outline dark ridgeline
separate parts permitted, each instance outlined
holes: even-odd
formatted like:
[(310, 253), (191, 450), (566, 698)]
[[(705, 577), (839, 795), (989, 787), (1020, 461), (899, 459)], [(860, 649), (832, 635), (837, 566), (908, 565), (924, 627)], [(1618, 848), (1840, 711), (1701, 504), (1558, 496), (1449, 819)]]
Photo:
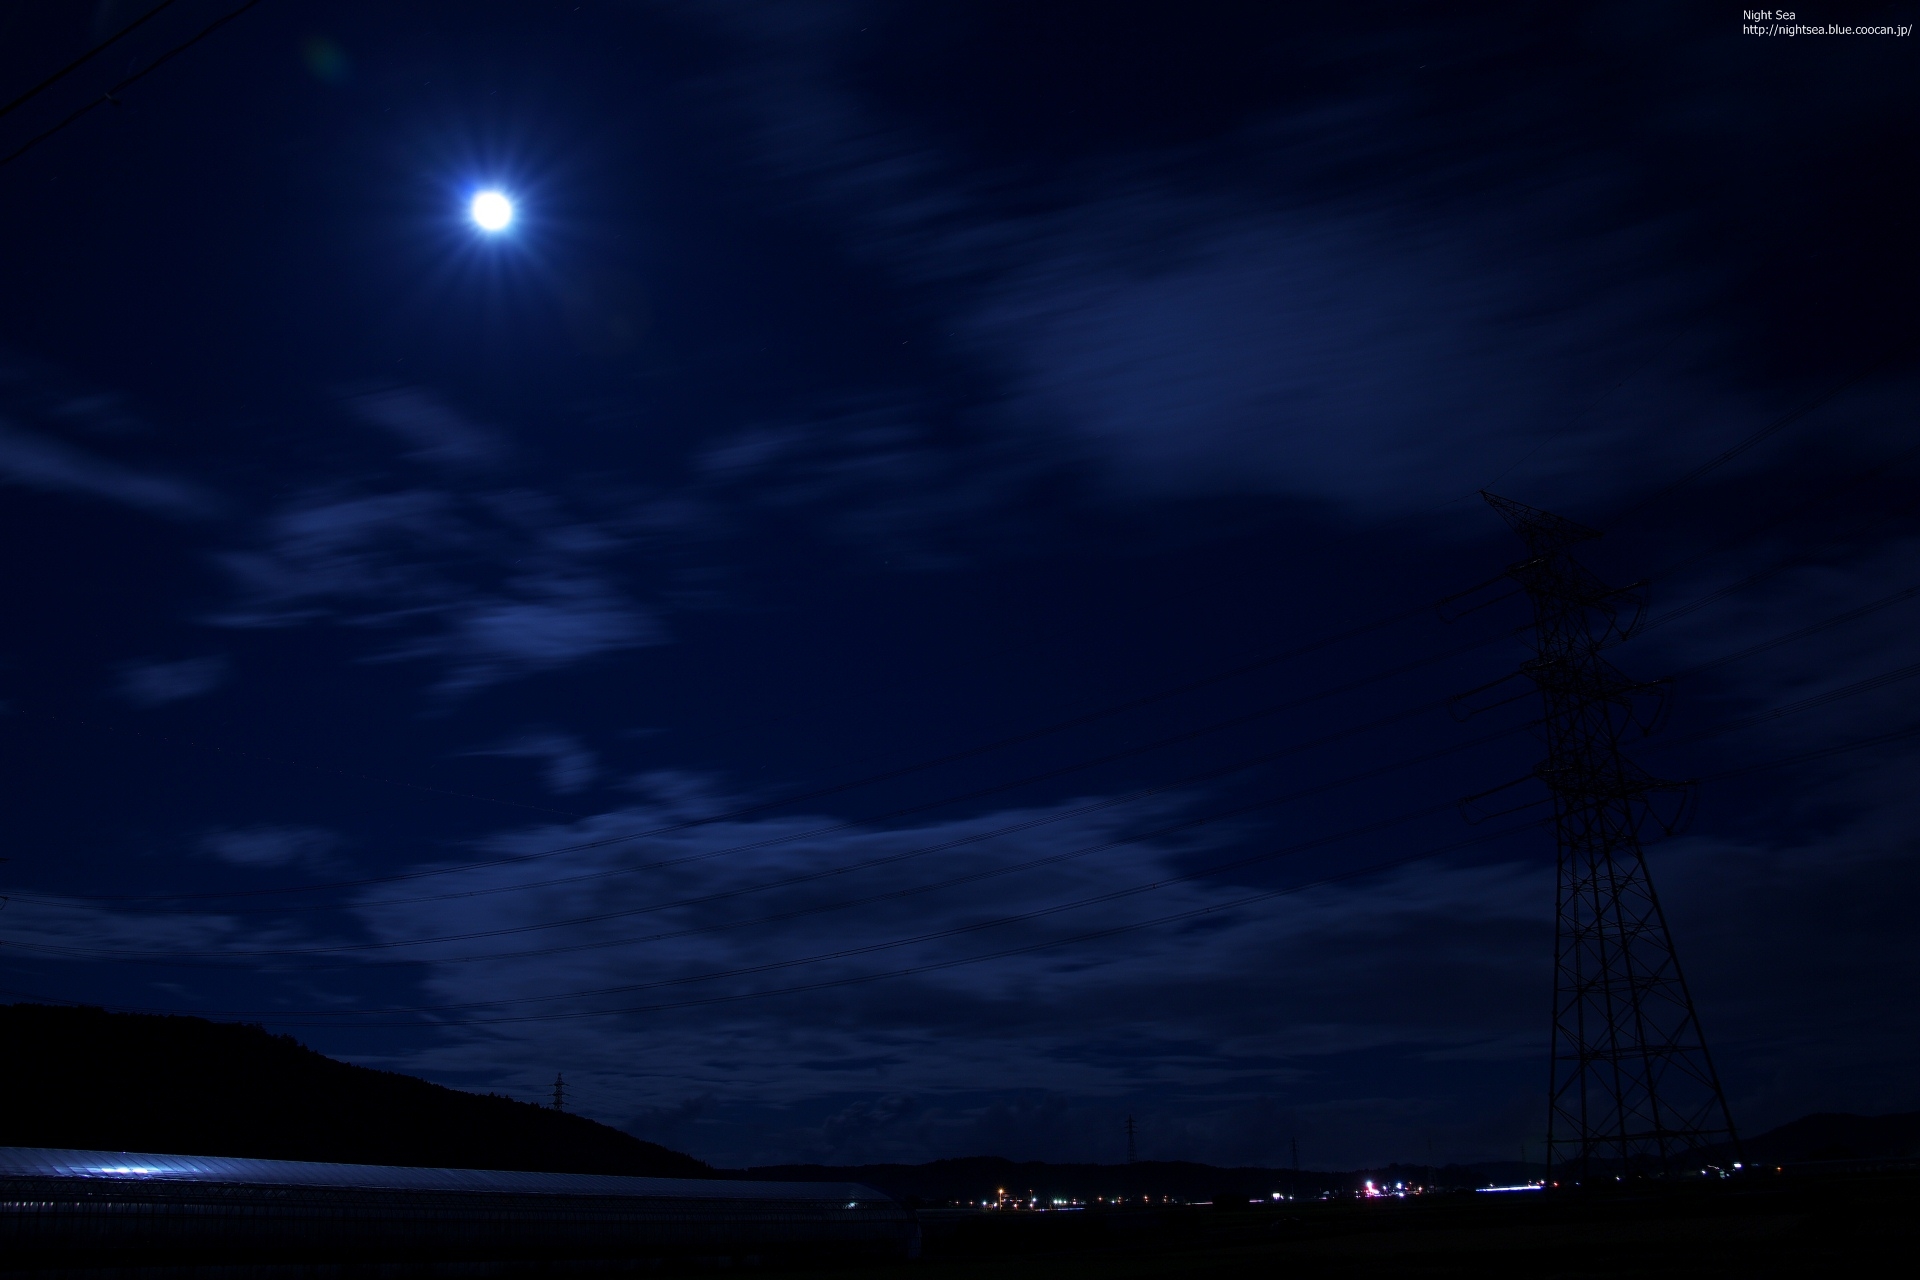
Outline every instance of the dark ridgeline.
[(115, 1014), (96, 1009), (17, 1004), (0, 1008), (0, 1145), (235, 1156), (314, 1161), (678, 1177), (712, 1177), (713, 1169), (698, 1160), (581, 1117), (513, 1099), (463, 1092), (405, 1075), (342, 1063), (254, 1025), (216, 1023), (188, 1017)]
[[(1743, 1142), (1740, 1154), (1755, 1165), (1816, 1163), (1826, 1161), (1895, 1160), (1920, 1158), (1920, 1112), (1869, 1116), (1839, 1113), (1819, 1113), (1806, 1116)], [(1724, 1163), (1739, 1158), (1730, 1143), (1702, 1150), (1698, 1155)]]
[[(1546, 1177), (1546, 1165), (1509, 1161), (1430, 1165), (1408, 1163), (1345, 1171), (1250, 1167), (1226, 1168), (1181, 1161), (1146, 1161), (1120, 1165), (1022, 1163), (998, 1157), (972, 1157), (911, 1164), (836, 1165), (791, 1164), (722, 1171), (722, 1176), (774, 1180), (859, 1182), (903, 1200), (929, 1205), (990, 1200), (1004, 1187), (1009, 1199), (1068, 1197), (1090, 1200), (1097, 1196), (1170, 1196), (1177, 1201), (1266, 1199), (1275, 1191), (1308, 1199), (1323, 1192), (1350, 1193), (1365, 1180), (1464, 1189), (1492, 1184), (1515, 1184)], [(1781, 1164), (1811, 1170), (1824, 1161), (1900, 1160), (1920, 1158), (1920, 1112), (1882, 1115), (1816, 1114), (1796, 1120), (1743, 1142), (1746, 1158), (1756, 1164)], [(1702, 1164), (1731, 1165), (1739, 1156), (1726, 1145), (1696, 1148), (1691, 1156)]]
[(1140, 1161), (1117, 1165), (1021, 1162), (999, 1157), (968, 1157), (937, 1160), (919, 1165), (871, 1164), (838, 1166), (791, 1164), (723, 1171), (723, 1176), (780, 1181), (853, 1181), (872, 1187), (898, 1199), (927, 1206), (992, 1201), (1003, 1188), (1008, 1200), (1068, 1198), (1091, 1202), (1097, 1197), (1168, 1197), (1177, 1202), (1209, 1202), (1244, 1205), (1249, 1200), (1270, 1201), (1275, 1192), (1309, 1199), (1324, 1192), (1346, 1193), (1368, 1178), (1467, 1186), (1539, 1176), (1541, 1168), (1509, 1161), (1439, 1167), (1396, 1165), (1380, 1170), (1338, 1171), (1301, 1171), (1263, 1167), (1222, 1167), (1187, 1161)]
[[(991, 1199), (1001, 1187), (1011, 1197), (1169, 1196), (1186, 1201), (1351, 1190), (1363, 1177), (1468, 1186), (1540, 1177), (1544, 1166), (1502, 1162), (1435, 1168), (1407, 1164), (1352, 1172), (1220, 1167), (1182, 1161), (1145, 1161), (1122, 1165), (1053, 1164), (984, 1157), (852, 1166), (795, 1164), (726, 1171), (576, 1115), (498, 1096), (466, 1093), (400, 1074), (341, 1063), (256, 1026), (26, 1004), (0, 1006), (0, 1145), (529, 1171), (865, 1183), (888, 1194), (932, 1204)], [(1747, 1141), (1746, 1153), (1756, 1163), (1920, 1157), (1920, 1113), (1882, 1116), (1811, 1115)], [(1702, 1148), (1696, 1158), (1730, 1163), (1732, 1149)]]

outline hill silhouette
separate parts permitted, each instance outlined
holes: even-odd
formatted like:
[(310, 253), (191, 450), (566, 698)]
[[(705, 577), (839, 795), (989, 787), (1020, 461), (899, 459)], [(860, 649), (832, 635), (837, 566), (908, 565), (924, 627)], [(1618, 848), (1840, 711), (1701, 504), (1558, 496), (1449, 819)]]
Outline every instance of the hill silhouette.
[[(1433, 1173), (1410, 1166), (1348, 1172), (1219, 1167), (1175, 1161), (1117, 1165), (1052, 1164), (983, 1157), (939, 1160), (919, 1165), (786, 1165), (719, 1171), (694, 1158), (581, 1117), (495, 1095), (463, 1092), (406, 1075), (343, 1063), (256, 1026), (184, 1017), (108, 1013), (100, 1009), (18, 1004), (0, 1007), (0, 1144), (383, 1164), (662, 1176), (857, 1181), (899, 1196), (936, 1202), (991, 1198), (1000, 1187), (1015, 1195), (1170, 1195), (1184, 1199), (1327, 1190), (1349, 1185), (1362, 1174), (1425, 1179)], [(1878, 1116), (1812, 1114), (1745, 1141), (1746, 1158), (1757, 1163), (1920, 1156), (1920, 1112)], [(1444, 1182), (1511, 1181), (1540, 1176), (1542, 1167), (1495, 1162), (1437, 1170)], [(1732, 1149), (1709, 1148), (1699, 1156), (1730, 1163)]]
[(1353, 1175), (1344, 1173), (1306, 1172), (1257, 1167), (1227, 1168), (1186, 1161), (1147, 1161), (1118, 1165), (1017, 1161), (1000, 1157), (960, 1157), (919, 1164), (871, 1164), (840, 1166), (793, 1164), (755, 1167), (737, 1171), (738, 1176), (755, 1179), (805, 1181), (851, 1181), (871, 1186), (899, 1199), (937, 1204), (954, 1201), (976, 1204), (993, 1199), (1002, 1189), (1010, 1198), (1023, 1199), (1030, 1194), (1044, 1201), (1057, 1197), (1092, 1199), (1096, 1196), (1170, 1196), (1183, 1200), (1266, 1198), (1275, 1191), (1309, 1194), (1348, 1185)]
[[(1744, 1141), (1741, 1151), (1747, 1159), (1757, 1164), (1839, 1160), (1910, 1158), (1920, 1156), (1920, 1113), (1902, 1113), (1872, 1116), (1837, 1113), (1811, 1114)], [(1735, 1158), (1732, 1143), (1703, 1149), (1702, 1156), (1728, 1162)]]
[(711, 1177), (714, 1170), (695, 1159), (587, 1119), (500, 1096), (467, 1093), (401, 1074), (342, 1063), (260, 1027), (185, 1017), (109, 1013), (99, 1009), (17, 1004), (0, 1010), (0, 1145), (51, 1147), (342, 1162), (649, 1176)]
[[(1403, 1164), (1344, 1171), (1248, 1167), (1228, 1168), (1181, 1161), (1148, 1161), (1118, 1165), (1019, 1162), (999, 1157), (967, 1157), (914, 1165), (892, 1164), (836, 1165), (788, 1164), (725, 1172), (723, 1176), (806, 1181), (854, 1181), (903, 1199), (933, 1204), (990, 1200), (1003, 1188), (1010, 1197), (1170, 1196), (1178, 1199), (1228, 1201), (1263, 1198), (1276, 1191), (1305, 1196), (1355, 1187), (1362, 1178), (1460, 1187), (1529, 1181), (1547, 1175), (1545, 1165), (1500, 1161), (1434, 1166)], [(1885, 1115), (1819, 1114), (1807, 1116), (1746, 1140), (1745, 1158), (1757, 1164), (1920, 1156), (1920, 1112)], [(1696, 1151), (1698, 1161), (1731, 1164), (1736, 1158), (1729, 1143)]]

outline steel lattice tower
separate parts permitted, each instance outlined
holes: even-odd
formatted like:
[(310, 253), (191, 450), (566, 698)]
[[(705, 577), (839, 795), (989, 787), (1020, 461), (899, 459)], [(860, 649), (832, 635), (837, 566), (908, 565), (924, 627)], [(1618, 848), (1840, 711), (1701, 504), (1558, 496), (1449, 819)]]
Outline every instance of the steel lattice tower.
[(1623, 756), (1620, 741), (1642, 724), (1636, 710), (1660, 690), (1656, 684), (1632, 680), (1603, 659), (1600, 652), (1632, 634), (1643, 604), (1635, 588), (1610, 588), (1568, 555), (1568, 548), (1600, 534), (1553, 514), (1483, 492), (1483, 497), (1527, 543), (1529, 555), (1507, 571), (1533, 602), (1536, 655), (1521, 668), (1542, 694), (1547, 755), (1534, 772), (1551, 792), (1558, 847), (1556, 957), (1547, 1148), (1549, 1170), (1577, 1180), (1671, 1171), (1678, 1156), (1707, 1142), (1738, 1141), (1643, 853), (1641, 832), (1650, 821), (1663, 828), (1650, 803), (1657, 794), (1683, 792), (1686, 786), (1656, 779)]

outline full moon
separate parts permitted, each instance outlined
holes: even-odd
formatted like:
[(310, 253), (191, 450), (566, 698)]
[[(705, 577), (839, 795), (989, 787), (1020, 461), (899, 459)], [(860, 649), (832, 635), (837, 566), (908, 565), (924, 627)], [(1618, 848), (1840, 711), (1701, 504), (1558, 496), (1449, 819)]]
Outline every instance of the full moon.
[(488, 190), (477, 193), (472, 199), (470, 206), (470, 215), (475, 223), (482, 229), (489, 232), (498, 232), (503, 230), (513, 221), (514, 209), (512, 202), (500, 191)]

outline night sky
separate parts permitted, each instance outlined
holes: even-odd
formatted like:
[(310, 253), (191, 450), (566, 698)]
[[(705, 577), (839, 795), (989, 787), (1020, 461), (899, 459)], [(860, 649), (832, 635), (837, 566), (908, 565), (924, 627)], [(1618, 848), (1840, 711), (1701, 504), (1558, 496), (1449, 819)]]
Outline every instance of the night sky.
[[(1523, 548), (1477, 494), (1482, 487), (1605, 530), (1581, 557), (1609, 582), (1648, 581), (1647, 626), (1610, 658), (1634, 676), (1675, 678), (1669, 719), (1633, 750), (1658, 775), (1702, 779), (1692, 823), (1649, 854), (1738, 1125), (1753, 1133), (1814, 1110), (1920, 1110), (1915, 965), (1920, 578), (1914, 38), (1743, 36), (1736, 6), (432, 2), (264, 2), (0, 168), (0, 686), (4, 995), (259, 1022), (342, 1058), (537, 1101), (564, 1070), (573, 1109), (720, 1164), (1004, 1156), (1118, 1162), (1134, 1114), (1141, 1158), (1342, 1165), (1540, 1155), (1552, 971), (1553, 841), (1539, 805), (1469, 823), (1456, 801), (1523, 776), (1540, 757), (1533, 702), (1449, 704), (1527, 658), (1526, 603), (1494, 581)], [(0, 121), (7, 154), (236, 7), (238, 0), (184, 0)], [(146, 0), (8, 4), (0, 21), (0, 95), (19, 94), (153, 6)], [(1914, 3), (1806, 9), (1802, 22), (1914, 22)], [(483, 188), (515, 201), (514, 224), (489, 236), (467, 214)], [(1480, 807), (1531, 806), (1531, 782)]]

